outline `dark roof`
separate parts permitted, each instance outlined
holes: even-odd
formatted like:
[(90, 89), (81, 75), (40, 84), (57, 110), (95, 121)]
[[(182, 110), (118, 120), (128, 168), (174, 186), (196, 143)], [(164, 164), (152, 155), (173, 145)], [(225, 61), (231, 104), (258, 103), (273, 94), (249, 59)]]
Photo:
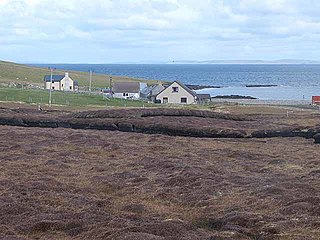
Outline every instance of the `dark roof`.
[(163, 92), (163, 91), (169, 87), (174, 83), (176, 82), (177, 83), (189, 93), (194, 97), (196, 96), (196, 93), (192, 90), (179, 81), (175, 81), (173, 82), (164, 88), (163, 90), (156, 94), (156, 96)]
[[(52, 75), (52, 78), (53, 82), (59, 82), (66, 76), (64, 75)], [(51, 78), (51, 75), (45, 75), (44, 77), (44, 81), (49, 82), (50, 82)]]
[(139, 93), (140, 91), (140, 83), (138, 82), (115, 82), (112, 89), (114, 93), (122, 93), (126, 92), (131, 93)]
[(200, 100), (211, 99), (211, 95), (209, 94), (196, 94), (197, 98)]
[(79, 86), (79, 85), (78, 81), (75, 81), (73, 82), (74, 86)]

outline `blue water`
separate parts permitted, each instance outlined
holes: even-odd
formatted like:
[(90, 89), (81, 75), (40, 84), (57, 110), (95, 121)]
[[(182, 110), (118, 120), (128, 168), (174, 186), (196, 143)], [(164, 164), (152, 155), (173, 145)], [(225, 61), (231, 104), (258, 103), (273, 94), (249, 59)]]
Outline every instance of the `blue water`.
[[(50, 66), (59, 69), (68, 70), (89, 71), (90, 69), (97, 73), (125, 76), (147, 79), (153, 79), (169, 81), (179, 80), (187, 84), (211, 85), (224, 87), (219, 89), (206, 89), (200, 91), (204, 93), (209, 93), (214, 96), (217, 95), (228, 95), (233, 94), (248, 95), (262, 99), (295, 100), (310, 99), (312, 95), (320, 95), (320, 65), (261, 65), (207, 64), (50, 64)], [(249, 84), (274, 84), (278, 87), (262, 88), (245, 88)], [(48, 67), (44, 64), (36, 65)]]

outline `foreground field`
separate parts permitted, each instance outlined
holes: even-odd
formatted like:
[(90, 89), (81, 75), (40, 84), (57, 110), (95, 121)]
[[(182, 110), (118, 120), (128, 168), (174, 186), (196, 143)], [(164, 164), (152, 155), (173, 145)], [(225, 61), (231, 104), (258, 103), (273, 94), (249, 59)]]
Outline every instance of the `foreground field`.
[[(90, 130), (63, 128), (46, 128), (7, 126), (2, 125), (0, 131), (0, 239), (127, 239), (134, 240), (253, 239), (319, 239), (320, 231), (320, 156), (319, 145), (314, 144), (313, 140), (300, 137), (283, 138), (279, 137), (267, 138), (199, 138), (100, 130)], [(222, 128), (234, 128), (238, 127), (248, 130), (260, 129), (265, 126), (317, 125), (318, 115), (302, 112), (289, 119), (282, 118), (282, 110), (270, 109), (270, 113), (263, 116), (259, 114), (231, 115), (197, 112), (198, 117), (185, 115), (195, 113), (171, 111), (165, 112), (159, 110), (143, 113), (149, 124), (161, 121), (178, 122), (189, 126), (195, 123)], [(89, 118), (94, 122), (104, 117), (123, 118), (128, 115), (130, 119), (139, 118), (140, 111), (105, 111), (78, 113), (59, 112), (43, 113), (42, 117), (30, 110), (18, 109), (12, 110), (2, 109), (1, 115), (13, 116), (16, 120), (23, 116), (36, 115), (33, 120), (46, 119), (45, 115)], [(228, 109), (236, 113), (239, 109)]]

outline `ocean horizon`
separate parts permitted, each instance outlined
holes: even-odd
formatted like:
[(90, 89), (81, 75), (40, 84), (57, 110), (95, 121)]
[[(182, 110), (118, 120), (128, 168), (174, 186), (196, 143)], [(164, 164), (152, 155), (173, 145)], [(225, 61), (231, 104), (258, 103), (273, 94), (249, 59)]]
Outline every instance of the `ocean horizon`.
[[(125, 76), (150, 80), (173, 81), (178, 80), (186, 84), (202, 85), (209, 86), (217, 86), (221, 88), (210, 88), (199, 90), (200, 93), (209, 93), (213, 96), (224, 95), (237, 95), (250, 96), (265, 100), (310, 100), (313, 95), (320, 95), (320, 64), (30, 64), (34, 66), (47, 67), (54, 67), (60, 70), (71, 70), (87, 72), (91, 70), (97, 74), (107, 74), (121, 76)], [(267, 85), (277, 85), (273, 87), (246, 87), (246, 85)]]

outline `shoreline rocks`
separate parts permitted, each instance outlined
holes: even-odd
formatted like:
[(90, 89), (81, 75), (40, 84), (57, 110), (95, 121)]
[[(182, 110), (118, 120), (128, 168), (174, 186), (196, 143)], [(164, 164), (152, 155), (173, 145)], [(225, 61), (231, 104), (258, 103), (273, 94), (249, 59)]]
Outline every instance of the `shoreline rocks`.
[(219, 96), (215, 96), (211, 98), (226, 99), (257, 99), (257, 98), (250, 96), (233, 95), (232, 95), (217, 95)]
[(279, 85), (269, 84), (247, 84), (249, 85), (246, 85), (244, 86), (249, 88), (250, 87), (276, 87)]

